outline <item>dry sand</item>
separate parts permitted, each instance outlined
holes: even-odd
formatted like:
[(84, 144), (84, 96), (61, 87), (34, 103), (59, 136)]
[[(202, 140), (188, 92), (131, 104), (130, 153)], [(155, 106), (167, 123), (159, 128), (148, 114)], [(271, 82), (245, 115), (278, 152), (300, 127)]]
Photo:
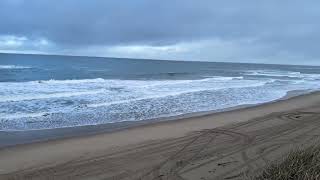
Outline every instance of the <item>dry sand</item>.
[(68, 179), (98, 179), (115, 180), (119, 179), (164, 180), (198, 180), (221, 179), (243, 179), (242, 175), (258, 172), (271, 161), (281, 159), (292, 147), (303, 146), (320, 142), (320, 92), (313, 93), (262, 105), (224, 112), (172, 121), (144, 125), (110, 133), (105, 133), (87, 136), (61, 139), (2, 148), (0, 152), (0, 180), (11, 179), (34, 179), (38, 180), (49, 179), (63, 180)]

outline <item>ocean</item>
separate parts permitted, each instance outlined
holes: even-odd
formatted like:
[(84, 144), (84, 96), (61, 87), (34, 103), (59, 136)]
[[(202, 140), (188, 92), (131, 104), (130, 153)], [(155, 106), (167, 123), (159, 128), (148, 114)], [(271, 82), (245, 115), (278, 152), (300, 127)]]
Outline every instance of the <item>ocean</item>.
[(168, 117), (192, 113), (224, 109), (241, 105), (262, 103), (276, 100), (285, 96), (288, 92), (297, 90), (314, 91), (320, 89), (320, 67), (312, 66), (300, 66), (232, 63), (171, 61), (109, 58), (34, 55), (0, 54), (0, 131), (46, 129), (112, 123), (127, 121), (137, 121)]

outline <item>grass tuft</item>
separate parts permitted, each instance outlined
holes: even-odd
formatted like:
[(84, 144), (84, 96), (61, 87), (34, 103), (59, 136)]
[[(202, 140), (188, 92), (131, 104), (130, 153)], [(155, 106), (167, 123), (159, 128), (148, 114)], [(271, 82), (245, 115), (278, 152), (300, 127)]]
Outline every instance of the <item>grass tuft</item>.
[(286, 158), (281, 162), (273, 164), (268, 167), (259, 175), (252, 179), (259, 180), (320, 180), (320, 146), (314, 146), (304, 149), (300, 149), (290, 152)]

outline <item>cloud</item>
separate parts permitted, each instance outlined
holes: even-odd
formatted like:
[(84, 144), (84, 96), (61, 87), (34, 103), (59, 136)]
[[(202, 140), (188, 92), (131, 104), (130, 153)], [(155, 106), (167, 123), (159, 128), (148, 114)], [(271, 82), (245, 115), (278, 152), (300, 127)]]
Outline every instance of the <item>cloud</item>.
[(24, 36), (5, 35), (3, 36), (0, 35), (0, 48), (2, 51), (3, 52), (30, 52), (34, 51), (37, 52), (41, 52), (41, 50), (45, 51), (49, 49), (50, 46), (52, 46), (51, 41), (50, 43), (47, 39), (43, 38), (30, 39)]
[[(200, 59), (214, 61), (237, 61), (270, 62), (301, 63), (301, 58), (314, 64), (320, 57), (320, 53), (317, 48), (320, 44), (320, 25), (318, 21), (320, 14), (318, 10), (320, 1), (314, 0), (307, 1), (289, 0), (280, 1), (276, 0), (263, 1), (249, 0), (240, 1), (236, 0), (225, 1), (209, 0), (196, 1), (192, 0), (135, 0), (123, 2), (121, 1), (79, 0), (57, 1), (47, 0), (1, 0), (0, 5), (0, 36), (13, 38), (10, 47), (10, 40), (0, 40), (2, 50), (35, 51), (50, 53), (92, 55), (99, 56), (142, 57), (155, 58), (196, 60)], [(25, 40), (18, 39), (24, 36)]]
[[(235, 59), (245, 62), (254, 62), (258, 61), (267, 63), (268, 61), (267, 55), (269, 52), (269, 48), (255, 43), (258, 42), (254, 39), (241, 39), (234, 41), (235, 40), (210, 39), (205, 40), (182, 42), (174, 44), (166, 45), (130, 45), (108, 46), (94, 46), (76, 50), (72, 49), (66, 50), (60, 53), (65, 54), (72, 54), (87, 55), (94, 56), (98, 54), (103, 56), (116, 57), (124, 57), (128, 58), (133, 57), (137, 58), (150, 59), (180, 60), (199, 61), (215, 61), (234, 62)], [(266, 57), (263, 59), (257, 59), (258, 55), (260, 57)]]
[(16, 48), (22, 46), (27, 39), (26, 37), (22, 37), (10, 36), (6, 35), (8, 36), (0, 36), (0, 47)]

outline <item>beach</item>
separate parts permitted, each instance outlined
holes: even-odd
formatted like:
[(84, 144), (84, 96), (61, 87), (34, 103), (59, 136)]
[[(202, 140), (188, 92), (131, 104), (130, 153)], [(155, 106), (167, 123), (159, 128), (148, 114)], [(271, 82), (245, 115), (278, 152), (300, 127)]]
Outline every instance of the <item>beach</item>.
[(320, 15), (320, 1), (301, 2), (281, 1), (246, 2), (212, 1), (132, 1), (124, 2), (95, 0), (91, 1), (0, 0), (0, 121), (0, 180), (287, 180), (320, 180), (320, 52), (317, 47), (320, 42), (320, 25), (316, 20)]
[[(19, 145), (3, 146), (0, 151), (0, 179), (122, 179), (184, 179), (188, 180), (203, 179), (241, 179), (242, 175), (258, 172), (270, 162), (280, 159), (293, 148), (309, 145), (319, 142), (320, 138), (320, 92), (312, 93), (250, 107), (246, 107), (228, 111), (182, 118), (175, 120), (143, 124), (112, 131), (86, 134), (70, 137), (61, 137), (51, 140), (43, 140), (31, 143), (26, 141)], [(6, 132), (9, 138), (11, 132)]]

